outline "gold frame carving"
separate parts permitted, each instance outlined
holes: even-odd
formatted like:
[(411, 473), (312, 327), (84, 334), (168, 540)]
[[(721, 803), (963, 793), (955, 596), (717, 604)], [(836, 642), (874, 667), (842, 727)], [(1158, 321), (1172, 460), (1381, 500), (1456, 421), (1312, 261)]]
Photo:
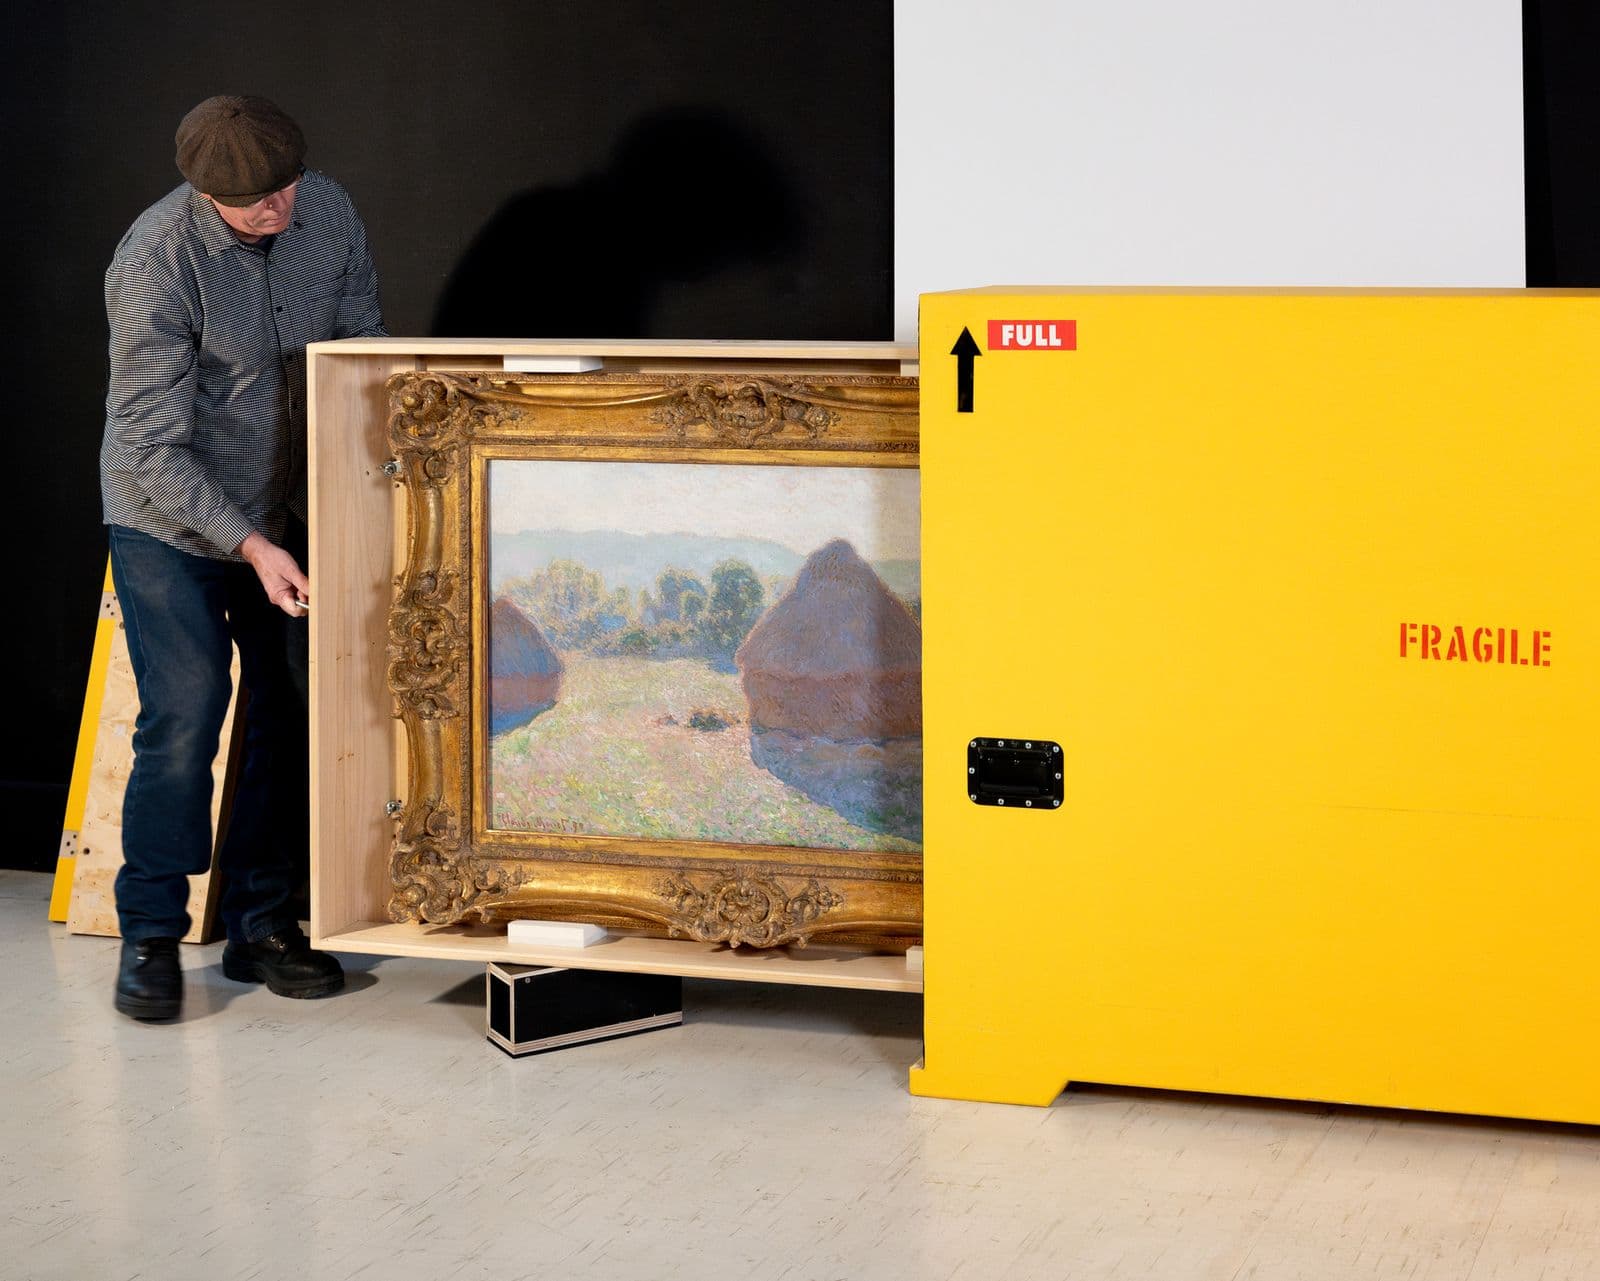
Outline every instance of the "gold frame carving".
[(916, 467), (918, 459), (917, 379), (890, 375), (702, 372), (553, 375), (410, 371), (389, 378), (389, 440), (408, 510), (405, 568), (398, 580), (388, 626), (388, 684), (408, 748), (408, 798), (397, 816), (391, 863), (390, 919), (442, 925), (528, 916), (591, 921), (614, 928), (758, 948), (826, 942), (900, 947), (921, 938), (921, 854), (498, 831), (486, 827), (487, 732), (488, 463), (500, 458)]

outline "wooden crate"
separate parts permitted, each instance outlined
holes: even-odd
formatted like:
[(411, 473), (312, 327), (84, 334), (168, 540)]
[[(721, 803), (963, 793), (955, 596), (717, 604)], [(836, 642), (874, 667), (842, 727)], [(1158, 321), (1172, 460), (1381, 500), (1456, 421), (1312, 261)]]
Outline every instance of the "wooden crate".
[[(508, 964), (573, 965), (572, 951), (509, 944), (502, 927), (395, 924), (387, 919), (392, 824), (386, 806), (405, 799), (405, 748), (386, 683), (387, 620), (406, 527), (403, 493), (383, 469), (387, 458), (385, 381), (394, 373), (414, 369), (500, 370), (504, 356), (598, 356), (607, 370), (653, 372), (903, 373), (913, 371), (916, 349), (887, 343), (625, 342), (378, 338), (315, 344), (308, 348), (311, 518), (310, 575), (314, 588), (311, 619), (312, 831), (312, 931), (318, 945), (329, 950)], [(907, 969), (904, 958), (815, 945), (803, 949), (731, 950), (714, 944), (623, 935), (583, 950), (576, 963), (593, 969), (914, 992), (921, 989), (921, 973)]]

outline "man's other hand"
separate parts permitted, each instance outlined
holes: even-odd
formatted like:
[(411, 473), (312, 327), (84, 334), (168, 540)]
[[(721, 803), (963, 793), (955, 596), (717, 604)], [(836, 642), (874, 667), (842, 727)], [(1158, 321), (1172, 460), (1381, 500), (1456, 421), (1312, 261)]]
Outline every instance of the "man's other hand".
[(309, 581), (293, 557), (281, 547), (271, 542), (258, 532), (252, 532), (238, 547), (238, 552), (254, 569), (269, 600), (291, 617), (306, 617), (304, 606), (309, 603)]

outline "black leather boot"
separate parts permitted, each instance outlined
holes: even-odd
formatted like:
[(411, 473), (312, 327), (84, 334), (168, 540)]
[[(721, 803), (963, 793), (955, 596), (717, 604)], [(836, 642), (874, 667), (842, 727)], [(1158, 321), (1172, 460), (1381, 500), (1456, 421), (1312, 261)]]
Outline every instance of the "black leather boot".
[(328, 995), (344, 987), (344, 973), (338, 960), (328, 953), (312, 949), (299, 927), (289, 927), (253, 943), (230, 941), (225, 947), (222, 960), (224, 974), (231, 979), (244, 982), (264, 982), (270, 991), (285, 997), (306, 998)]
[(178, 957), (178, 939), (169, 937), (123, 942), (115, 991), (115, 1009), (138, 1020), (161, 1020), (175, 1018), (181, 1010), (183, 983)]

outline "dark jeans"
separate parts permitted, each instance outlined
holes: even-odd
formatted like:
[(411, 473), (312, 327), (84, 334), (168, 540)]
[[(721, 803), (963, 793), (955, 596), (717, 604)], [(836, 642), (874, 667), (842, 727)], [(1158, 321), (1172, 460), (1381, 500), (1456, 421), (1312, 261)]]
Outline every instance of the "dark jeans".
[[(229, 939), (254, 942), (296, 922), (295, 894), (305, 878), (308, 842), (307, 622), (289, 617), (270, 603), (249, 565), (192, 556), (138, 531), (110, 526), (112, 568), (141, 704), (133, 741), (135, 759), (123, 805), (123, 865), (115, 883), (121, 933), (125, 940), (183, 936), (189, 928), (187, 876), (207, 872), (212, 858), (212, 768), (231, 695), (230, 657), (236, 643), (248, 700), (244, 754), (219, 859), (222, 880), (221, 913)], [(283, 545), (305, 565), (304, 529), (296, 527)]]

